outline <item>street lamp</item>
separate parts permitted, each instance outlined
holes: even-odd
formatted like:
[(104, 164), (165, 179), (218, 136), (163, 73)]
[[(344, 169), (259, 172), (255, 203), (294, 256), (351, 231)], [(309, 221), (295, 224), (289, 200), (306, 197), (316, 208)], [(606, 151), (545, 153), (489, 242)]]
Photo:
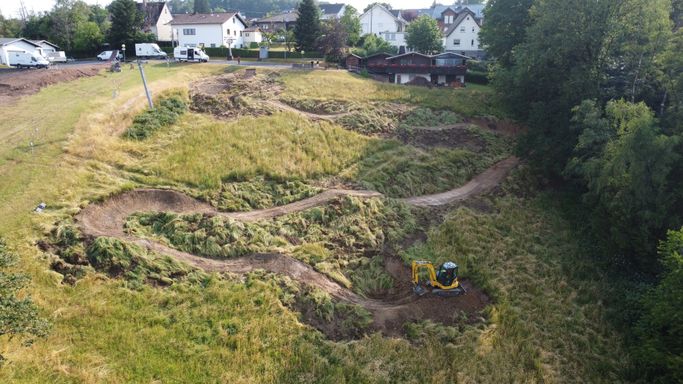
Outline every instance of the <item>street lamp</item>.
[(232, 44), (234, 41), (235, 40), (231, 37), (230, 36), (227, 40), (229, 51), (229, 61), (231, 61), (233, 60), (232, 49), (231, 51), (232, 45)]
[(124, 64), (125, 62), (125, 53), (126, 45), (124, 44), (122, 44), (121, 49), (122, 47), (123, 59)]

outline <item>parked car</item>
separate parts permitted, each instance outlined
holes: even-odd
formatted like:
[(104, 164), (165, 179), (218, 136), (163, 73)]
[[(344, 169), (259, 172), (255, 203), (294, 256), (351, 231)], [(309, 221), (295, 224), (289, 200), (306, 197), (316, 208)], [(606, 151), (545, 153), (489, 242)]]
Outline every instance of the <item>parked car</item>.
[(200, 62), (208, 62), (209, 56), (199, 48), (193, 47), (176, 47), (174, 50), (174, 57), (175, 61)]
[(168, 56), (166, 52), (162, 51), (158, 45), (154, 43), (135, 43), (136, 53), (136, 57), (143, 59), (167, 59)]
[(42, 56), (38, 54), (24, 51), (13, 51), (9, 53), (9, 65), (14, 66), (18, 68), (48, 68), (50, 62)]

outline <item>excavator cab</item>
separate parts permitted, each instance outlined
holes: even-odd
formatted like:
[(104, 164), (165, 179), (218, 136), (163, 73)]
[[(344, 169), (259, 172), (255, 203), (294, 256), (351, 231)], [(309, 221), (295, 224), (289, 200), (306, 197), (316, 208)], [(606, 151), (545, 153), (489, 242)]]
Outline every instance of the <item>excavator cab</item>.
[(458, 265), (450, 261), (444, 263), (436, 270), (431, 262), (427, 261), (412, 261), (412, 278), (414, 287), (414, 291), (417, 295), (421, 296), (429, 292), (441, 296), (457, 296), (465, 293), (466, 291), (458, 281)]
[(439, 283), (444, 286), (451, 286), (457, 277), (458, 266), (453, 262), (448, 261), (442, 264), (437, 271), (436, 276)]

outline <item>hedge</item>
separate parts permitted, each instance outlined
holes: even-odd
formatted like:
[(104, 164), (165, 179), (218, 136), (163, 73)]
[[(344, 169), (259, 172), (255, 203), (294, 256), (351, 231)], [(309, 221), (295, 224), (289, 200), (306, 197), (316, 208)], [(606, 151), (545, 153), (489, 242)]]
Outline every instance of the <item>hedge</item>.
[[(220, 47), (218, 48), (204, 48), (204, 50), (211, 58), (227, 58), (229, 49), (224, 47)], [(239, 56), (242, 58), (258, 58), (259, 54), (259, 50), (240, 49), (234, 48), (232, 50), (233, 57)], [(269, 51), (269, 58), (285, 58), (285, 51)], [(318, 52), (306, 52), (303, 56), (304, 58), (319, 59), (324, 56)], [(287, 52), (287, 58), (302, 58), (301, 53), (295, 52)], [(173, 53), (173, 48), (167, 47), (163, 47), (161, 48), (171, 56)]]
[(487, 85), (489, 83), (488, 74), (485, 72), (483, 72), (468, 70), (466, 76), (466, 82), (472, 83), (475, 84)]

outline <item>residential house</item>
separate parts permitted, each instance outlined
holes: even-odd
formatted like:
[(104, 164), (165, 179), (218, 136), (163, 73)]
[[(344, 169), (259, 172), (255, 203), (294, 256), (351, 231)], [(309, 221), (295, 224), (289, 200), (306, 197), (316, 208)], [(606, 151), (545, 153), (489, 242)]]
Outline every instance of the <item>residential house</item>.
[(345, 64), (348, 70), (354, 72), (358, 72), (365, 69), (366, 70), (370, 67), (374, 67), (381, 66), (386, 64), (386, 59), (393, 55), (386, 53), (377, 53), (364, 57), (352, 53), (347, 56)]
[(10, 53), (15, 52), (27, 52), (41, 54), (42, 46), (30, 40), (22, 38), (0, 38), (0, 64), (8, 65), (9, 61), (9, 57)]
[(298, 13), (295, 11), (291, 11), (260, 19), (255, 22), (255, 25), (264, 32), (268, 32), (272, 33), (276, 31), (283, 30), (288, 30), (293, 29), (296, 24), (298, 17)]
[(243, 30), (244, 44), (248, 47), (251, 43), (255, 43), (260, 44), (263, 40), (262, 34), (261, 30), (257, 27), (250, 27)]
[(170, 23), (179, 46), (187, 46), (194, 47), (198, 46), (209, 47), (224, 47), (241, 48), (245, 47), (244, 36), (244, 31), (247, 27), (246, 23), (240, 14), (235, 12), (224, 12), (220, 13), (200, 14), (177, 14), (173, 15), (173, 19)]
[(326, 20), (335, 19), (339, 20), (343, 15), (346, 9), (346, 5), (342, 3), (320, 3), (319, 6), (321, 10), (321, 19)]
[(54, 54), (59, 51), (59, 47), (56, 45), (46, 40), (31, 40), (32, 43), (36, 44), (40, 47), (36, 49), (39, 54), (46, 58), (56, 55)]
[(374, 6), (360, 16), (362, 35), (369, 34), (374, 34), (382, 38), (394, 46), (400, 49), (405, 47), (405, 28), (409, 23), (401, 17), (401, 11), (391, 11), (379, 4), (375, 4)]
[(445, 50), (448, 52), (458, 52), (464, 55), (476, 58), (483, 58), (484, 52), (480, 45), (479, 39), (480, 25), (474, 13), (466, 8), (456, 16), (456, 18), (448, 28), (444, 34), (445, 38)]
[(153, 33), (156, 37), (157, 41), (168, 42), (172, 41), (172, 29), (170, 22), (174, 19), (166, 1), (156, 2), (150, 2), (143, 0), (143, 3), (136, 3), (138, 11), (143, 15), (143, 24), (142, 31), (146, 33)]
[(371, 74), (384, 76), (390, 83), (421, 85), (460, 85), (465, 83), (466, 65), (467, 56), (451, 52), (434, 55), (426, 55), (415, 52), (392, 56), (385, 54), (378, 54), (366, 58), (352, 57), (347, 57), (347, 66), (350, 70), (354, 70), (349, 65), (357, 62), (360, 68), (366, 69)]

